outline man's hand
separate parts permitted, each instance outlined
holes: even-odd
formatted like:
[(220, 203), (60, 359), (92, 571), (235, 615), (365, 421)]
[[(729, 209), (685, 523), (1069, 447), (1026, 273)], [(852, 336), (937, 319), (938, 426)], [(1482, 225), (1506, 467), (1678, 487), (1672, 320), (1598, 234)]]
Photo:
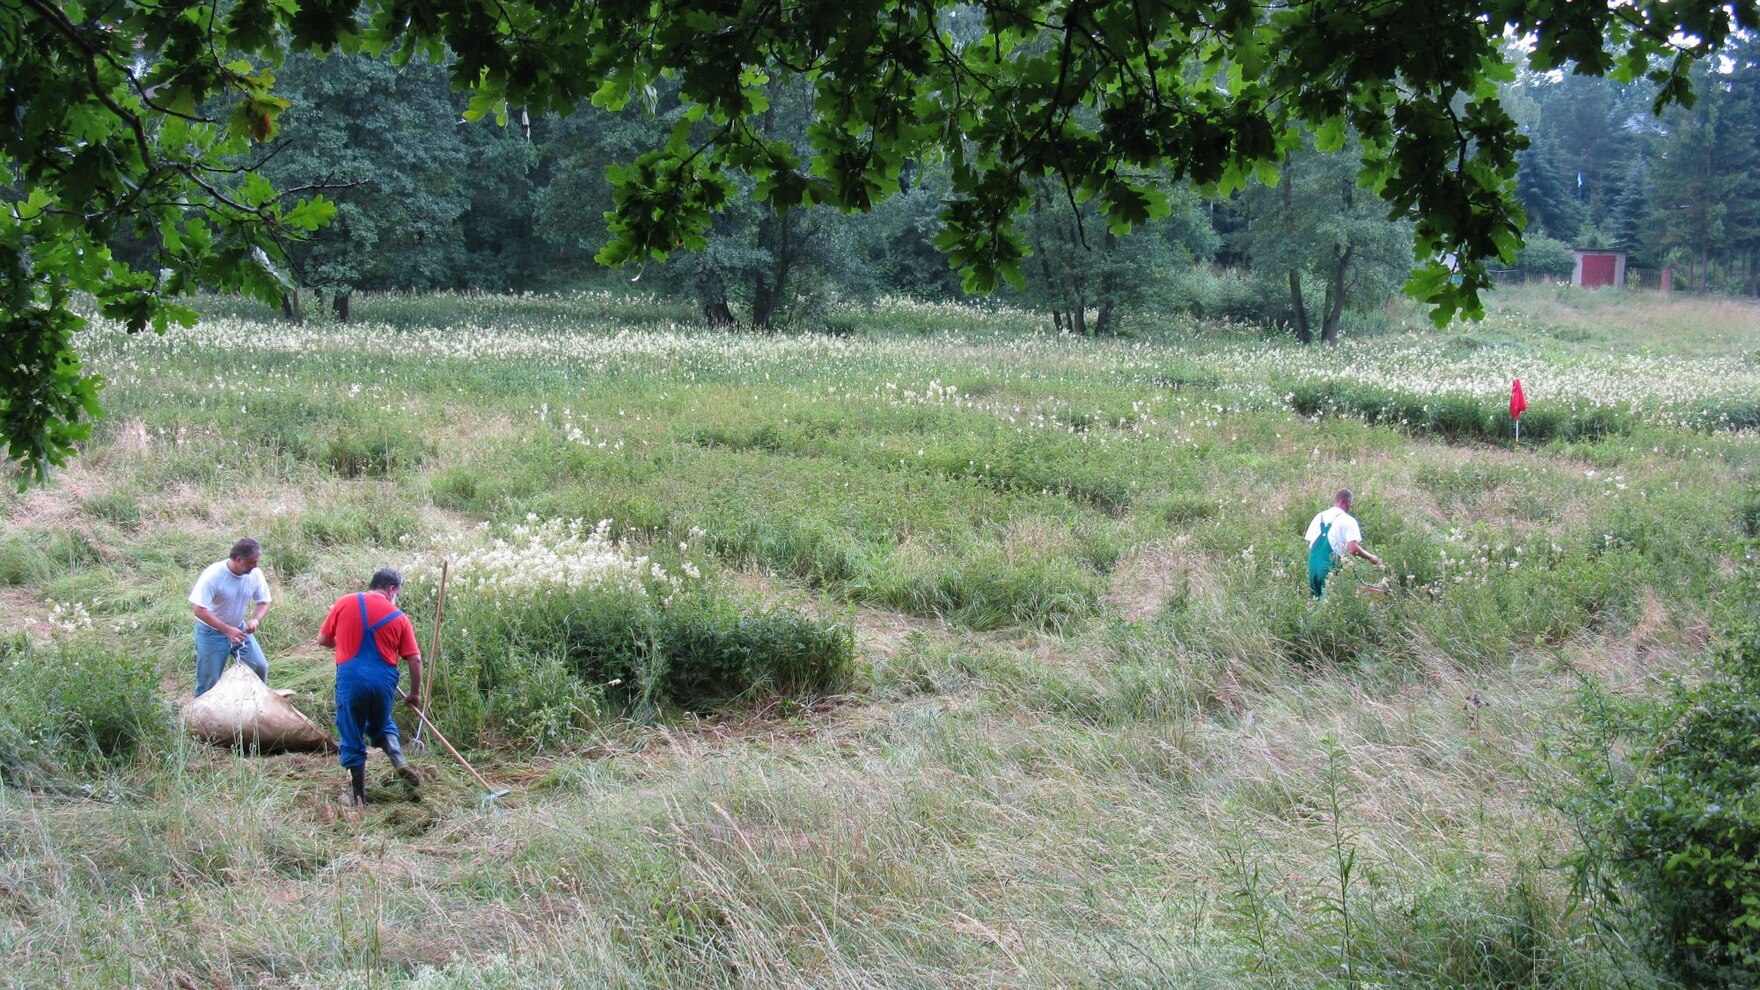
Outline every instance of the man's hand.
[(253, 634), (259, 627), (258, 621), (254, 619), (250, 619), (245, 622), (242, 628), (246, 634)]
[(228, 627), (226, 635), (230, 643), (235, 647), (242, 646), (249, 634), (246, 629), (239, 627)]
[(422, 699), (419, 691), (411, 691), (405, 695), (404, 700), (406, 704), (411, 708), (420, 712)]

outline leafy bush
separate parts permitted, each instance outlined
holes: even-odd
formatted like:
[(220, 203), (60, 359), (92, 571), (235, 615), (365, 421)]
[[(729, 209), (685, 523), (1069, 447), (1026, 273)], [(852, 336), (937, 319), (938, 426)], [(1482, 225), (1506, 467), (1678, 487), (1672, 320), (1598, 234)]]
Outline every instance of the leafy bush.
[[(1349, 415), (1371, 423), (1393, 426), (1411, 434), (1437, 436), (1453, 441), (1506, 441), (1513, 437), (1514, 427), (1503, 398), (1460, 394), (1420, 395), (1341, 380), (1300, 380), (1287, 387), (1289, 407), (1303, 416)], [(1541, 404), (1529, 407), (1522, 419), (1522, 437), (1536, 441), (1561, 440), (1593, 440), (1604, 436), (1628, 433), (1638, 425), (1633, 416), (1619, 409), (1590, 405), (1570, 407)]]
[(168, 732), (168, 709), (158, 690), (159, 676), (150, 655), (138, 650), (112, 654), (94, 639), (82, 638), (55, 644), (35, 643), (15, 636), (0, 643), (0, 769), (0, 778), (15, 783), (33, 783), (127, 759)]
[(1169, 279), (1163, 291), (1171, 308), (1205, 319), (1259, 324), (1267, 322), (1272, 318), (1275, 305), (1251, 275), (1234, 269), (1217, 270), (1207, 265), (1197, 265), (1175, 272)]
[(667, 698), (684, 704), (727, 699), (757, 690), (813, 694), (839, 689), (847, 678), (854, 655), (853, 631), (846, 625), (748, 601), (698, 594), (676, 600), (658, 614), (656, 644), (664, 665), (661, 680)]
[(1569, 279), (1575, 268), (1575, 255), (1569, 246), (1563, 242), (1542, 236), (1535, 235), (1524, 238), (1524, 247), (1517, 257), (1516, 268), (1529, 275), (1541, 275), (1565, 279)]
[[(756, 692), (820, 693), (842, 689), (854, 659), (854, 640), (849, 627), (823, 617), (730, 596), (699, 578), (686, 544), (670, 568), (609, 537), (609, 522), (593, 527), (551, 521), (515, 527), (507, 538), (466, 552), (454, 561), (446, 608), (446, 634), (435, 694), (443, 729), (471, 740), (485, 730), (535, 746), (552, 743), (597, 718), (607, 698), (638, 709), (722, 704)], [(436, 589), (432, 566), (411, 569), (409, 602), (419, 613)]]
[(1358, 578), (1351, 568), (1341, 568), (1328, 579), (1325, 595), (1316, 603), (1307, 595), (1305, 582), (1297, 593), (1293, 586), (1275, 602), (1279, 607), (1271, 620), (1280, 641), (1283, 655), (1290, 661), (1304, 667), (1325, 668), (1350, 665), (1371, 658), (1391, 642), (1395, 618), (1370, 597), (1356, 593)]
[(420, 465), (428, 455), (427, 445), (421, 437), (408, 431), (382, 423), (352, 426), (342, 430), (331, 437), (325, 451), (325, 461), (339, 476), (351, 478), (360, 477), (389, 478), (406, 469)]
[(1760, 429), (1760, 400), (1725, 400), (1725, 401), (1702, 404), (1692, 411), (1690, 422), (1702, 429), (1715, 431)]
[[(1568, 800), (1581, 844), (1573, 859), (1585, 889), (1601, 894), (1603, 906), (1618, 909), (1661, 972), (1687, 986), (1760, 987), (1760, 629), (1751, 566), (1744, 578), (1745, 595), (1712, 658), (1710, 675), (1698, 684), (1676, 685), (1662, 702), (1621, 702), (1593, 691), (1579, 758), (1581, 781)], [(1616, 758), (1628, 746), (1633, 755), (1629, 766)]]

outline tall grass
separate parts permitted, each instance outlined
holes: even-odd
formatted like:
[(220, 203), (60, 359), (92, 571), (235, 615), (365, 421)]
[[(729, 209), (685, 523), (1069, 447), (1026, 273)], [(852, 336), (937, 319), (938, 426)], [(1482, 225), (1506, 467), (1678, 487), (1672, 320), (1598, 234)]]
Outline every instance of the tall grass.
[[(1655, 318), (1690, 334), (1695, 316), (1596, 298), (1581, 340), (1546, 331), (1570, 298), (1497, 296), (1497, 320), (1464, 334), (1401, 336), (1308, 351), (1208, 324), (1153, 329), (1129, 342), (1071, 340), (1024, 311), (888, 301), (846, 317), (848, 334), (747, 337), (693, 327), (677, 308), (606, 296), (358, 298), (367, 325), (290, 327), (219, 314), (189, 336), (135, 341), (94, 333), (113, 418), (55, 486), (4, 500), (0, 580), (13, 676), (0, 689), (1, 952), (10, 986), (493, 986), (1580, 987), (1655, 985), (1640, 955), (1593, 925), (1558, 870), (1571, 831), (1533, 791), (1557, 773), (1550, 746), (1582, 677), (1634, 694), (1696, 650), (1752, 511), (1760, 448), (1751, 429), (1702, 430), (1691, 411), (1740, 400), (1755, 373), (1718, 325), (1670, 349), (1664, 336), (1634, 365), (1614, 330)], [(333, 803), (344, 779), (325, 756), (245, 760), (182, 740), (168, 705), (190, 690), (188, 582), (241, 534), (261, 536), (275, 603), (263, 632), (274, 681), (320, 722), (329, 719), (330, 658), (311, 641), (328, 604), (386, 564), (407, 569), (406, 606), (428, 643), (441, 559), (452, 562), (433, 713), (508, 798), (482, 806), (477, 784), (431, 749), (421, 802), (369, 774), (375, 805), (351, 817)], [(1355, 488), (1367, 541), (1391, 569), (1345, 568), (1318, 604), (1306, 594), (1302, 527), (1339, 486)], [(1558, 429), (1516, 447), (1493, 420), (1513, 367)], [(1372, 393), (1385, 407), (1443, 409), (1421, 429), (1344, 401)], [(1298, 388), (1334, 396), (1338, 409), (1291, 409)], [(1387, 598), (1354, 593), (1386, 577)]]

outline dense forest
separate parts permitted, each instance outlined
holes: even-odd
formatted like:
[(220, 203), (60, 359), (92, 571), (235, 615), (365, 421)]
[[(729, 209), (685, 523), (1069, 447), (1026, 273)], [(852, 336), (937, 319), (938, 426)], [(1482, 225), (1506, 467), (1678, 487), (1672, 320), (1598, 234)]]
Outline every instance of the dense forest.
[[(709, 323), (820, 326), (831, 302), (898, 294), (937, 299), (960, 295), (960, 282), (934, 242), (948, 176), (932, 160), (907, 166), (903, 193), (860, 215), (814, 206), (779, 212), (746, 195), (717, 217), (706, 248), (637, 270), (611, 271), (595, 262), (612, 202), (607, 173), (693, 124), (671, 93), (650, 89), (645, 105), (613, 114), (587, 105), (567, 117), (513, 109), (504, 120), (478, 120), (441, 65), (419, 61), (400, 66), (367, 57), (294, 55), (278, 73), (277, 90), (290, 101), (278, 140), (249, 160), (280, 187), (316, 186), (339, 206), (333, 224), (288, 251), (295, 285), (284, 308), (297, 319), (319, 304), (345, 319), (354, 290), (468, 289), (530, 291), (638, 280), (651, 291), (691, 298)], [(1333, 339), (1351, 321), (1372, 321), (1412, 265), (1410, 228), (1386, 219), (1387, 205), (1358, 186), (1352, 148), (1323, 154), (1318, 139), (1245, 191), (1216, 200), (1185, 184), (1163, 183), (1172, 214), (1117, 237), (1095, 208), (1050, 179), (1037, 188), (1024, 229), (1032, 252), (1017, 302), (1049, 312), (1061, 327), (1080, 334), (1112, 334), (1135, 315), (1175, 312), (1284, 325), (1302, 339)], [(1654, 116), (1651, 84), (1558, 73), (1518, 72), (1502, 96), (1531, 143), (1521, 154), (1517, 190), (1528, 216), (1525, 249), (1507, 266), (1509, 278), (1569, 277), (1572, 245), (1628, 250), (1631, 282), (1671, 266), (1676, 289), (1754, 295), (1760, 285), (1760, 44), (1748, 37), (1696, 71), (1697, 102)], [(809, 87), (796, 76), (769, 83), (769, 106), (759, 121), (767, 139), (803, 147), (815, 120)]]

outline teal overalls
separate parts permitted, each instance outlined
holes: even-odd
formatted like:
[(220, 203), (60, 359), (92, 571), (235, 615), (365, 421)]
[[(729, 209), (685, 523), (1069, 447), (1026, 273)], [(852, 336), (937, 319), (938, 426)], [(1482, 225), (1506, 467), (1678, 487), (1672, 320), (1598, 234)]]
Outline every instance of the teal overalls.
[(1319, 536), (1312, 545), (1308, 560), (1308, 579), (1311, 592), (1314, 597), (1321, 597), (1327, 578), (1337, 562), (1329, 537), (1332, 522), (1323, 522), (1320, 527)]
[(340, 739), (340, 765), (345, 768), (364, 767), (366, 759), (366, 739), (392, 756), (400, 756), (399, 735), (392, 713), (399, 677), (399, 669), (385, 658), (378, 648), (375, 632), (404, 614), (397, 609), (369, 627), (365, 594), (357, 594), (362, 630), (361, 642), (354, 656), (336, 667), (336, 722)]

